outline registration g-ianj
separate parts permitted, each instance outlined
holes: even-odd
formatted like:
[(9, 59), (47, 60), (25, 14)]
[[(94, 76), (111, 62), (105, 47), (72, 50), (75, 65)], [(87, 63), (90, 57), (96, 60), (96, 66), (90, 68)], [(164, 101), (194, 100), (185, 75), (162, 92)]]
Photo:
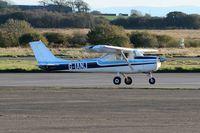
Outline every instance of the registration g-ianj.
[(96, 73), (100, 72), (105, 73), (116, 73), (116, 77), (114, 77), (113, 82), (116, 86), (117, 85), (121, 84), (122, 80), (122, 78), (124, 78), (124, 82), (128, 85), (132, 84), (132, 78), (126, 75), (132, 73), (132, 74), (137, 73), (146, 73), (149, 77), (149, 83), (151, 84), (155, 84), (156, 80), (155, 79), (152, 75), (152, 72), (157, 71), (161, 66), (161, 62), (167, 61), (166, 60), (166, 59), (162, 57), (152, 56), (145, 56), (144, 53), (147, 52), (157, 52), (157, 50), (151, 49), (137, 49), (118, 47), (114, 46), (102, 45), (88, 46), (84, 48), (89, 52), (105, 53), (102, 57), (93, 59), (81, 60), (66, 60), (55, 57), (49, 49), (40, 41), (36, 41), (34, 42), (30, 42), (31, 47), (34, 53), (36, 59), (38, 63), (39, 68), (49, 71), (55, 71), (78, 72), (91, 72)]

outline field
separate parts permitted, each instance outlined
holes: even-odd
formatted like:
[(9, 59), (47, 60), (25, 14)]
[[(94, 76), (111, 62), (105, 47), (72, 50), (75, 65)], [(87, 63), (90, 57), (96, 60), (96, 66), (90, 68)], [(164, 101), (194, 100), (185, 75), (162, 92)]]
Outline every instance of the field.
[(162, 66), (160, 70), (158, 71), (163, 72), (200, 72), (200, 60), (172, 60), (174, 61), (169, 61), (162, 63)]
[(48, 32), (52, 32), (63, 33), (71, 35), (75, 33), (87, 34), (89, 31), (89, 29), (85, 29), (73, 28), (74, 29), (70, 28), (61, 28), (63, 29), (55, 28), (35, 28), (37, 32), (43, 33)]
[(36, 61), (30, 60), (0, 60), (0, 72), (28, 72), (35, 71), (39, 71), (39, 68), (35, 65), (37, 65)]
[(113, 20), (120, 18), (128, 18), (130, 16), (102, 16), (104, 17), (108, 20), (112, 21)]
[(154, 34), (161, 35), (167, 35), (180, 39), (178, 38), (182, 39), (180, 38), (191, 39), (200, 39), (200, 30), (127, 30), (128, 33), (129, 31), (129, 33), (133, 31), (146, 31)]
[[(180, 29), (172, 30), (149, 30), (143, 29), (145, 30), (126, 30), (128, 34), (129, 33), (133, 31), (145, 31), (156, 34), (161, 35), (167, 35), (180, 39), (180, 38), (191, 39), (200, 39), (200, 30), (178, 30)], [(69, 28), (63, 29), (53, 29), (55, 28), (50, 29), (46, 29), (42, 28), (43, 29), (37, 28), (36, 30), (41, 33), (48, 32), (58, 32), (68, 34), (72, 35), (70, 34), (78, 33), (87, 34), (89, 31), (89, 29), (67, 29)]]
[[(37, 64), (35, 60), (10, 60), (6, 59), (4, 60), (0, 60), (0, 72), (42, 72), (37, 66)], [(200, 60), (184, 60), (186, 61), (180, 60), (172, 60), (174, 61), (170, 61), (163, 63), (161, 68), (159, 72), (200, 72)]]
[[(66, 58), (76, 59), (87, 58), (91, 58), (96, 57), (101, 55), (99, 54), (93, 53), (89, 53), (79, 48), (53, 48), (51, 49), (54, 54), (58, 56), (63, 56)], [(160, 51), (156, 54), (162, 55), (167, 57), (186, 56), (192, 57), (195, 56), (200, 56), (200, 48), (187, 48), (183, 49), (179, 48), (164, 48), (160, 49), (157, 49)], [(0, 57), (28, 57), (33, 56), (32, 50), (29, 48), (0, 48)]]
[[(51, 51), (57, 56), (61, 56), (65, 58), (76, 59), (87, 58), (91, 58), (99, 56), (99, 54), (93, 53), (89, 53), (83, 50), (75, 48), (51, 48)], [(31, 57), (33, 56), (33, 52), (32, 52), (31, 48), (0, 48), (0, 57)]]
[[(31, 60), (16, 60), (18, 59), (10, 60), (6, 59), (8, 57), (33, 57), (32, 49), (28, 48), (21, 48), (17, 47), (15, 48), (0, 48), (0, 57), (5, 57), (5, 59), (0, 58), (0, 70), (1, 72), (10, 71), (24, 71), (22, 72), (31, 71), (40, 71), (37, 67), (35, 61)], [(164, 63), (161, 69), (161, 72), (172, 71), (172, 72), (183, 71), (189, 71), (200, 72), (200, 61), (191, 60), (188, 60), (184, 61), (171, 61)], [(87, 53), (87, 52), (81, 49), (73, 48), (51, 48), (51, 51), (57, 56), (58, 56), (69, 59), (77, 59), (88, 58), (92, 58), (100, 56), (100, 54), (91, 53)], [(175, 57), (179, 56), (183, 57), (187, 56), (188, 57), (200, 57), (200, 48), (187, 48), (183, 49), (179, 48), (161, 48), (163, 49), (159, 49), (158, 55), (162, 55), (168, 57)], [(177, 38), (194, 39), (200, 39), (200, 30), (138, 30), (141, 31), (146, 31), (157, 34), (164, 34), (172, 36)], [(36, 29), (37, 31), (41, 33), (48, 32), (59, 32), (72, 35), (72, 34), (77, 33), (87, 34), (89, 30), (90, 29)], [(127, 30), (129, 33), (137, 30)]]

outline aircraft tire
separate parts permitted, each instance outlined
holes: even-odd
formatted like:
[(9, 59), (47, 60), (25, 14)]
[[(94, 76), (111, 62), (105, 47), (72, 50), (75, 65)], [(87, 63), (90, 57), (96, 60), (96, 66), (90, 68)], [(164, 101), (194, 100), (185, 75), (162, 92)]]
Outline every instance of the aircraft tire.
[(131, 85), (132, 83), (132, 78), (130, 77), (126, 77), (124, 81), (126, 85)]
[(156, 83), (155, 77), (154, 79), (153, 77), (149, 79), (149, 83), (153, 85), (154, 84)]
[(117, 76), (117, 78), (116, 76), (113, 80), (113, 83), (116, 85), (120, 85), (121, 83), (121, 78)]

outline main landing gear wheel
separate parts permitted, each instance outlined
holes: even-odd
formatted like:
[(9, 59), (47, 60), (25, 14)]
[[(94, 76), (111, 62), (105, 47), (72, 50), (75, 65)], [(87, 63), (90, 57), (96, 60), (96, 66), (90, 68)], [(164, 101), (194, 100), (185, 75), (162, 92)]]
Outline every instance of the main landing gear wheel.
[(121, 83), (121, 78), (117, 76), (117, 78), (116, 76), (113, 80), (113, 83), (116, 85), (120, 85)]
[(130, 77), (126, 77), (124, 81), (126, 83), (124, 84), (131, 85), (132, 83), (132, 78)]
[(153, 77), (149, 79), (149, 83), (151, 84), (155, 84), (156, 81), (155, 78), (154, 79)]

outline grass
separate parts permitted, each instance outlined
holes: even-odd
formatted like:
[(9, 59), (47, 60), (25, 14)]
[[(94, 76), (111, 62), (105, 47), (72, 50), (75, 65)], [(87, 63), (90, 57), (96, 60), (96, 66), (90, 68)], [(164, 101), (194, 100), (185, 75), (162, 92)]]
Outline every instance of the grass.
[[(37, 65), (36, 61), (30, 60), (0, 60), (0, 72), (43, 72), (43, 71), (39, 69), (36, 65)], [(181, 61), (183, 60), (178, 60), (176, 61), (170, 61), (163, 63), (161, 69), (157, 72), (200, 72), (200, 61), (198, 60), (189, 60)]]
[[(92, 58), (100, 56), (100, 54), (94, 53), (89, 53), (79, 48), (53, 48), (51, 49), (56, 56), (64, 56), (65, 58), (76, 59), (88, 58)], [(169, 57), (180, 56), (200, 56), (200, 48), (187, 48), (183, 49), (179, 48), (162, 48), (161, 50), (160, 48), (158, 54), (161, 55)], [(29, 48), (0, 48), (0, 57), (24, 57), (33, 56), (32, 50)]]
[[(65, 58), (76, 59), (89, 58), (93, 58), (99, 56), (99, 54), (95, 53), (89, 53), (79, 48), (51, 48), (51, 51), (57, 56), (64, 56)], [(25, 57), (34, 56), (32, 51), (31, 48), (19, 48), (15, 47), (17, 48), (0, 48), (0, 57)]]
[(170, 61), (162, 63), (162, 66), (160, 70), (158, 71), (161, 72), (200, 72), (200, 60), (177, 60), (175, 61)]
[[(126, 32), (129, 33), (133, 31), (146, 31), (154, 34), (163, 35), (168, 35), (174, 37), (178, 39), (182, 38), (189, 39), (200, 39), (200, 30), (186, 29), (181, 29), (165, 30), (154, 30), (140, 29), (142, 30), (134, 29), (126, 29)], [(87, 34), (89, 31), (89, 29), (70, 28), (61, 28), (63, 29), (59, 28), (36, 28), (36, 32), (37, 31), (41, 33), (50, 32), (56, 32), (63, 33), (71, 35), (75, 33)], [(111, 17), (109, 18), (108, 16), (108, 19), (113, 19), (118, 16), (113, 16), (115, 17)]]
[(16, 47), (12, 48), (0, 48), (0, 57), (22, 57), (33, 56), (32, 50), (29, 48), (23, 48)]
[(183, 48), (185, 49), (179, 48), (160, 48), (158, 54), (161, 55), (168, 57), (175, 57), (179, 56), (186, 57), (186, 56), (191, 57), (199, 57), (200, 55), (200, 47), (196, 48)]
[(87, 34), (89, 31), (89, 29), (86, 29), (82, 28), (84, 29), (78, 28), (61, 28), (63, 29), (59, 28), (35, 28), (37, 32), (41, 33), (52, 32), (61, 33), (65, 34), (72, 35), (76, 33)]
[(187, 39), (200, 39), (200, 30), (192, 30), (188, 29), (190, 30), (186, 29), (187, 30), (182, 29), (166, 30), (145, 30), (147, 29), (141, 30), (135, 30), (129, 29), (131, 30), (125, 30), (129, 33), (130, 33), (134, 31), (147, 31), (147, 32), (159, 35), (168, 35), (178, 39), (185, 38), (185, 42)]
[(27, 70), (27, 72), (31, 71), (29, 72), (34, 71), (39, 71), (39, 68), (35, 65), (37, 65), (36, 61), (31, 61), (23, 60), (19, 61), (21, 60), (0, 60), (0, 72), (26, 72)]

